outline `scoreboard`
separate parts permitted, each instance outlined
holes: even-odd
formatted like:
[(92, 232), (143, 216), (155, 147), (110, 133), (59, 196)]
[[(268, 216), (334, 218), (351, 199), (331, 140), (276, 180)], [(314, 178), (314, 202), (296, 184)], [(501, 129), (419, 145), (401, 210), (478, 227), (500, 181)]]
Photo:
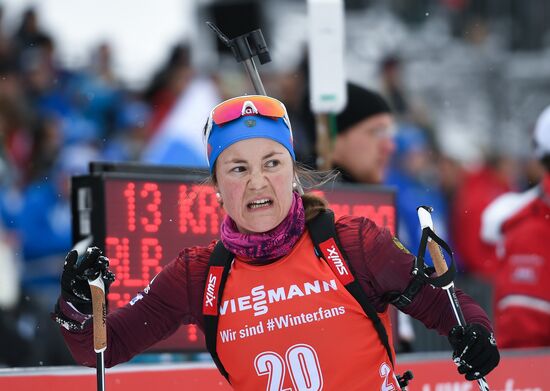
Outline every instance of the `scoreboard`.
[[(73, 239), (75, 243), (87, 237), (92, 237), (94, 245), (102, 249), (110, 261), (110, 266), (116, 276), (116, 281), (111, 285), (108, 297), (110, 311), (123, 306), (148, 285), (151, 279), (184, 248), (194, 246), (204, 246), (219, 238), (220, 225), (225, 214), (216, 199), (214, 188), (206, 182), (208, 173), (204, 171), (172, 167), (103, 163), (90, 163), (90, 174), (72, 178), (72, 221)], [(345, 215), (355, 215), (368, 217), (380, 226), (385, 226), (395, 235), (397, 221), (394, 190), (385, 187), (361, 185), (345, 185), (336, 183), (314, 191), (327, 199), (336, 216)], [(204, 338), (196, 326), (183, 326), (174, 335), (154, 346), (151, 350), (176, 351), (195, 351), (204, 350)]]

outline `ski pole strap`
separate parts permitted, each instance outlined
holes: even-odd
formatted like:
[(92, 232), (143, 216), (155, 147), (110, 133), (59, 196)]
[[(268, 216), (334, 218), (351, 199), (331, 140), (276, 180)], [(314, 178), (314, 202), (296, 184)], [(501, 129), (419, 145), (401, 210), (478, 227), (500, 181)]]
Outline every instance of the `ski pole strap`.
[[(442, 239), (430, 228), (426, 226), (423, 230), (418, 252), (412, 271), (413, 277), (406, 289), (398, 296), (391, 301), (391, 304), (401, 310), (408, 306), (421, 289), (427, 284), (437, 287), (444, 287), (450, 284), (453, 280), (456, 272), (456, 268), (452, 251), (447, 243)], [(451, 263), (446, 272), (439, 276), (435, 277), (429, 277), (435, 273), (435, 267), (426, 267), (425, 260), (425, 255), (429, 237), (448, 253), (451, 259)]]
[(423, 272), (421, 272), (415, 267), (412, 272), (414, 276), (410, 283), (400, 295), (395, 298), (391, 300), (391, 304), (398, 308), (398, 309), (402, 310), (412, 302), (414, 298), (419, 292), (427, 283), (429, 276), (435, 272), (435, 267), (425, 267)]
[[(456, 268), (452, 250), (446, 242), (441, 238), (429, 227), (425, 227), (422, 231), (422, 235), (417, 256), (415, 263), (415, 267), (413, 270), (413, 274), (417, 273), (419, 275), (424, 276), (420, 278), (425, 278), (427, 283), (435, 287), (442, 288), (452, 283), (456, 273)], [(430, 239), (437, 243), (443, 250), (445, 250), (450, 257), (450, 264), (447, 271), (439, 276), (435, 277), (429, 277), (425, 272), (426, 268), (424, 260), (428, 239)]]
[[(393, 368), (394, 366), (393, 351), (390, 347), (387, 331), (382, 322), (375, 308), (370, 302), (363, 289), (355, 277), (355, 274), (339, 242), (335, 227), (334, 214), (329, 209), (319, 213), (319, 214), (307, 223), (307, 227), (315, 247), (316, 255), (324, 260), (329, 266), (346, 289), (360, 305), (367, 316), (371, 320), (381, 342), (385, 349)], [(335, 265), (335, 259), (339, 259), (342, 261)], [(334, 258), (337, 253), (338, 257)]]
[[(422, 235), (418, 249), (418, 254), (414, 262), (414, 266), (412, 270), (413, 278), (405, 290), (398, 296), (390, 301), (394, 306), (402, 310), (412, 302), (414, 298), (420, 291), (424, 285), (429, 284), (440, 289), (452, 283), (456, 273), (456, 268), (452, 251), (448, 244), (435, 233), (429, 226), (422, 230)], [(429, 237), (448, 253), (451, 258), (451, 263), (447, 271), (441, 275), (436, 277), (429, 277), (435, 272), (435, 268), (431, 266), (427, 267), (424, 260)]]
[(229, 381), (229, 376), (222, 363), (217, 353), (217, 339), (219, 316), (219, 310), (228, 274), (234, 257), (223, 245), (219, 240), (209, 258), (209, 270), (205, 284), (203, 302), (203, 310), (205, 333), (205, 340), (207, 349), (221, 374)]

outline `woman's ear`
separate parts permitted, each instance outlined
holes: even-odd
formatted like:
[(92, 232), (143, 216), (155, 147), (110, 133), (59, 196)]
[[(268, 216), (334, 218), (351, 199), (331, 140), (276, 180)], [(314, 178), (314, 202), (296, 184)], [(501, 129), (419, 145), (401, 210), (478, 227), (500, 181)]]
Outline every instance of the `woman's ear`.
[(219, 188), (217, 185), (218, 184), (213, 184), (213, 187), (215, 192), (215, 196), (217, 201), (220, 205), (221, 206), (223, 206), (223, 198)]
[(210, 178), (210, 183), (212, 186), (214, 190), (218, 202), (220, 202), (221, 197), (221, 193), (218, 185), (216, 176), (215, 171), (215, 169)]
[(295, 170), (292, 186), (292, 190), (297, 192), (299, 195), (303, 195), (304, 193), (304, 191), (299, 177), (297, 172)]

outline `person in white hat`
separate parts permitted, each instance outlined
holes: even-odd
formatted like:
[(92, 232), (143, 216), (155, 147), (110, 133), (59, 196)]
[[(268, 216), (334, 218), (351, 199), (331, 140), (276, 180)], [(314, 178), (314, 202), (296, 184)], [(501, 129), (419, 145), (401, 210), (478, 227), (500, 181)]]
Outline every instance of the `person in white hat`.
[(550, 346), (550, 292), (547, 288), (550, 283), (550, 247), (545, 239), (550, 237), (550, 105), (540, 115), (537, 121), (534, 134), (535, 154), (544, 168), (544, 175), (539, 185), (524, 193), (507, 193), (496, 199), (483, 213), (481, 235), (483, 240), (496, 244), (500, 261), (495, 280), (495, 299), (494, 308), (496, 335), (499, 341), (499, 346), (506, 348)]

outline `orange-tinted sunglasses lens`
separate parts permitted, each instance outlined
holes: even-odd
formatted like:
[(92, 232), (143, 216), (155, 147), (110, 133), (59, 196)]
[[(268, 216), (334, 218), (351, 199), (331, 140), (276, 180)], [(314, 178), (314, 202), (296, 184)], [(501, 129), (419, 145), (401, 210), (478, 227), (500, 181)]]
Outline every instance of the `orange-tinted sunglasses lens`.
[(234, 120), (242, 116), (243, 106), (245, 102), (250, 101), (258, 111), (260, 115), (264, 116), (280, 118), (284, 117), (286, 113), (283, 105), (278, 101), (272, 98), (265, 96), (258, 96), (254, 95), (235, 98), (224, 102), (215, 108), (212, 113), (212, 119), (215, 124), (220, 125)]

